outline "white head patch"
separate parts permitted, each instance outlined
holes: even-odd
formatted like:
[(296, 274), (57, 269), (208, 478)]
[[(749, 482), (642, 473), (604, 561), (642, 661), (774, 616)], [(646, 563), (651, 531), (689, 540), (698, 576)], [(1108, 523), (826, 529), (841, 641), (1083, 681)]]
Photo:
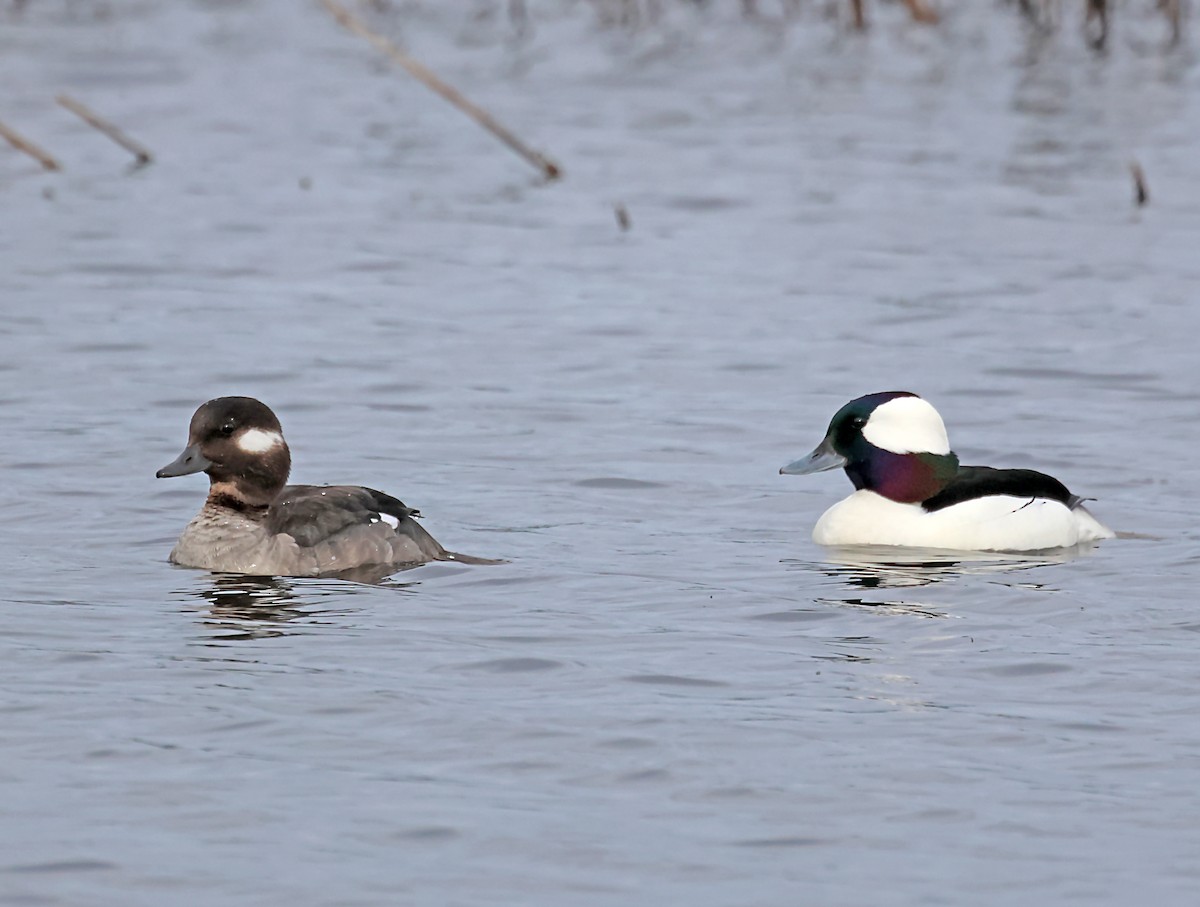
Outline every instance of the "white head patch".
[(237, 446), (243, 451), (249, 453), (263, 453), (283, 443), (282, 435), (277, 432), (253, 428), (241, 433), (237, 440)]
[(947, 433), (942, 419), (932, 405), (918, 397), (898, 397), (880, 405), (871, 414), (863, 432), (865, 439), (876, 447), (899, 454), (916, 453), (948, 454), (950, 450)]

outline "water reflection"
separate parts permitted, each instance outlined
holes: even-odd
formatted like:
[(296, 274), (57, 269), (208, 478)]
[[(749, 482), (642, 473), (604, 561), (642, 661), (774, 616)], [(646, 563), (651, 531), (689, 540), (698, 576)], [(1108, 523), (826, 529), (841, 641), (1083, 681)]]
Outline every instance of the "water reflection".
[(969, 576), (985, 576), (1009, 586), (1033, 590), (1046, 588), (1044, 583), (1004, 578), (1013, 574), (1066, 563), (1085, 555), (1095, 548), (1094, 543), (1071, 548), (1032, 553), (958, 552), (935, 549), (905, 549), (869, 546), (825, 549), (826, 560), (820, 561), (784, 560), (789, 567), (809, 573), (818, 573), (835, 580), (842, 587), (838, 593), (814, 598), (816, 604), (867, 610), (882, 614), (895, 614), (927, 618), (944, 618), (950, 616), (943, 605), (925, 601), (891, 597), (880, 599), (866, 598), (863, 591), (917, 589)]
[[(260, 639), (290, 635), (287, 625), (301, 618), (313, 619), (337, 613), (346, 613), (345, 597), (367, 591), (374, 585), (385, 585), (403, 590), (416, 586), (416, 582), (399, 582), (370, 574), (349, 583), (342, 577), (330, 580), (308, 580), (263, 576), (212, 574), (197, 587), (180, 593), (184, 599), (201, 599), (202, 624), (209, 633), (222, 641)], [(323, 599), (332, 599), (340, 605), (336, 608), (320, 608)]]
[(274, 620), (288, 620), (303, 615), (304, 611), (293, 605), (298, 604), (293, 585), (289, 581), (269, 576), (248, 576), (214, 575), (210, 583), (194, 590), (193, 594), (209, 603), (208, 613), (214, 616), (233, 619)]
[(865, 609), (879, 613), (913, 616), (925, 618), (944, 618), (949, 616), (944, 610), (940, 610), (937, 605), (916, 601), (890, 600), (871, 600), (855, 597), (822, 597), (814, 600), (819, 604)]
[(1094, 551), (1094, 543), (1074, 547), (1034, 553), (958, 552), (935, 549), (904, 549), (868, 546), (825, 549), (826, 560), (820, 562), (789, 560), (783, 562), (807, 570), (814, 570), (843, 581), (853, 589), (878, 589), (923, 587), (966, 575), (999, 575), (1066, 563)]

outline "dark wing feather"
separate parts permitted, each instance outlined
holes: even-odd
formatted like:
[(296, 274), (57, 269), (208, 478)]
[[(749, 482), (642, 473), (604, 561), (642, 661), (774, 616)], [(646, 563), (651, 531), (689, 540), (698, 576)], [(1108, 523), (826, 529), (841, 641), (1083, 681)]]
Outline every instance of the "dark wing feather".
[(284, 533), (293, 537), (302, 547), (311, 547), (328, 540), (354, 526), (378, 523), (382, 512), (401, 520), (418, 513), (395, 498), (372, 489), (356, 486), (286, 486), (269, 508), (266, 523), (271, 533)]
[[(390, 495), (362, 486), (286, 486), (270, 507), (265, 520), (269, 532), (289, 535), (315, 559), (321, 574), (344, 573), (373, 565), (419, 564), (434, 560), (446, 560), (472, 564), (496, 564), (501, 562), (446, 551), (414, 518), (420, 514)], [(383, 515), (394, 518), (399, 524), (394, 528), (382, 519)]]
[(421, 517), (419, 510), (408, 507), (394, 497), (374, 489), (362, 487), (358, 489), (370, 495), (377, 512), (391, 515), (402, 521), (405, 517)]
[(961, 466), (954, 478), (937, 494), (922, 502), (923, 509), (930, 513), (966, 501), (994, 495), (1004, 495), (1022, 498), (1039, 498), (1059, 501), (1071, 508), (1077, 506), (1082, 499), (1072, 494), (1061, 481), (1040, 472), (1026, 469), (997, 469), (989, 467)]

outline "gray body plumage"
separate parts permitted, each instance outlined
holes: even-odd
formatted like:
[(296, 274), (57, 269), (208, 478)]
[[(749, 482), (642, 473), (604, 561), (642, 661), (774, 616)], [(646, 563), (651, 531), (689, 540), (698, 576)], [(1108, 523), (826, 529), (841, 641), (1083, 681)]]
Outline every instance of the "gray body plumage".
[[(380, 509), (378, 497), (388, 497), (368, 488), (352, 486), (287, 486), (265, 511), (240, 510), (209, 501), (185, 529), (169, 558), (177, 564), (223, 572), (268, 575), (312, 576), (327, 575), (368, 566), (412, 566), (436, 560), (476, 561), (447, 552), (414, 518), (409, 507)], [(397, 521), (395, 528), (383, 518), (384, 512)]]

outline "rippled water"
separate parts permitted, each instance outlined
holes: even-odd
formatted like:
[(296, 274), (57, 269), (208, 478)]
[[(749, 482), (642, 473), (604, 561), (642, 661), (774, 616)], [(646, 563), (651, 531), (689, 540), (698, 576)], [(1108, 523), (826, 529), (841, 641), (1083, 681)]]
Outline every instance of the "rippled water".
[[(1106, 55), (1091, 56), (1071, 25), (1047, 36), (1024, 30), (1011, 9), (984, 5), (922, 30), (885, 4), (868, 36), (851, 36), (810, 7), (789, 27), (673, 7), (666, 22), (632, 31), (603, 27), (587, 5), (540, 10), (522, 38), (504, 16), (409, 3), (373, 20), (565, 167), (553, 186), (310, 4), (35, 1), (0, 14), (3, 119), (63, 159), (59, 176), (0, 148), (1, 610), (0, 900), (7, 904), (826, 904), (1193, 903), (1200, 878), (1200, 724), (1196, 717), (1196, 298), (1200, 228), (1197, 75), (1189, 48), (1165, 49), (1161, 22), (1127, 10)], [(898, 563), (816, 548), (808, 537), (817, 515), (849, 488), (843, 477), (780, 478), (777, 466), (813, 447), (837, 405), (860, 393), (902, 386), (935, 401), (964, 460), (1055, 472), (1128, 538), (1076, 558), (955, 561), (920, 551)], [(400, 495), (448, 547), (511, 561), (502, 567), (427, 566), (375, 586), (290, 579), (261, 585), (168, 566), (166, 552), (203, 497), (203, 480), (152, 478), (181, 446), (193, 407), (225, 392), (259, 395), (282, 416), (300, 481), (366, 483)], [(51, 102), (71, 92), (152, 147), (158, 162), (131, 174), (125, 154)], [(1152, 203), (1135, 211), (1127, 164), (1146, 168)]]

